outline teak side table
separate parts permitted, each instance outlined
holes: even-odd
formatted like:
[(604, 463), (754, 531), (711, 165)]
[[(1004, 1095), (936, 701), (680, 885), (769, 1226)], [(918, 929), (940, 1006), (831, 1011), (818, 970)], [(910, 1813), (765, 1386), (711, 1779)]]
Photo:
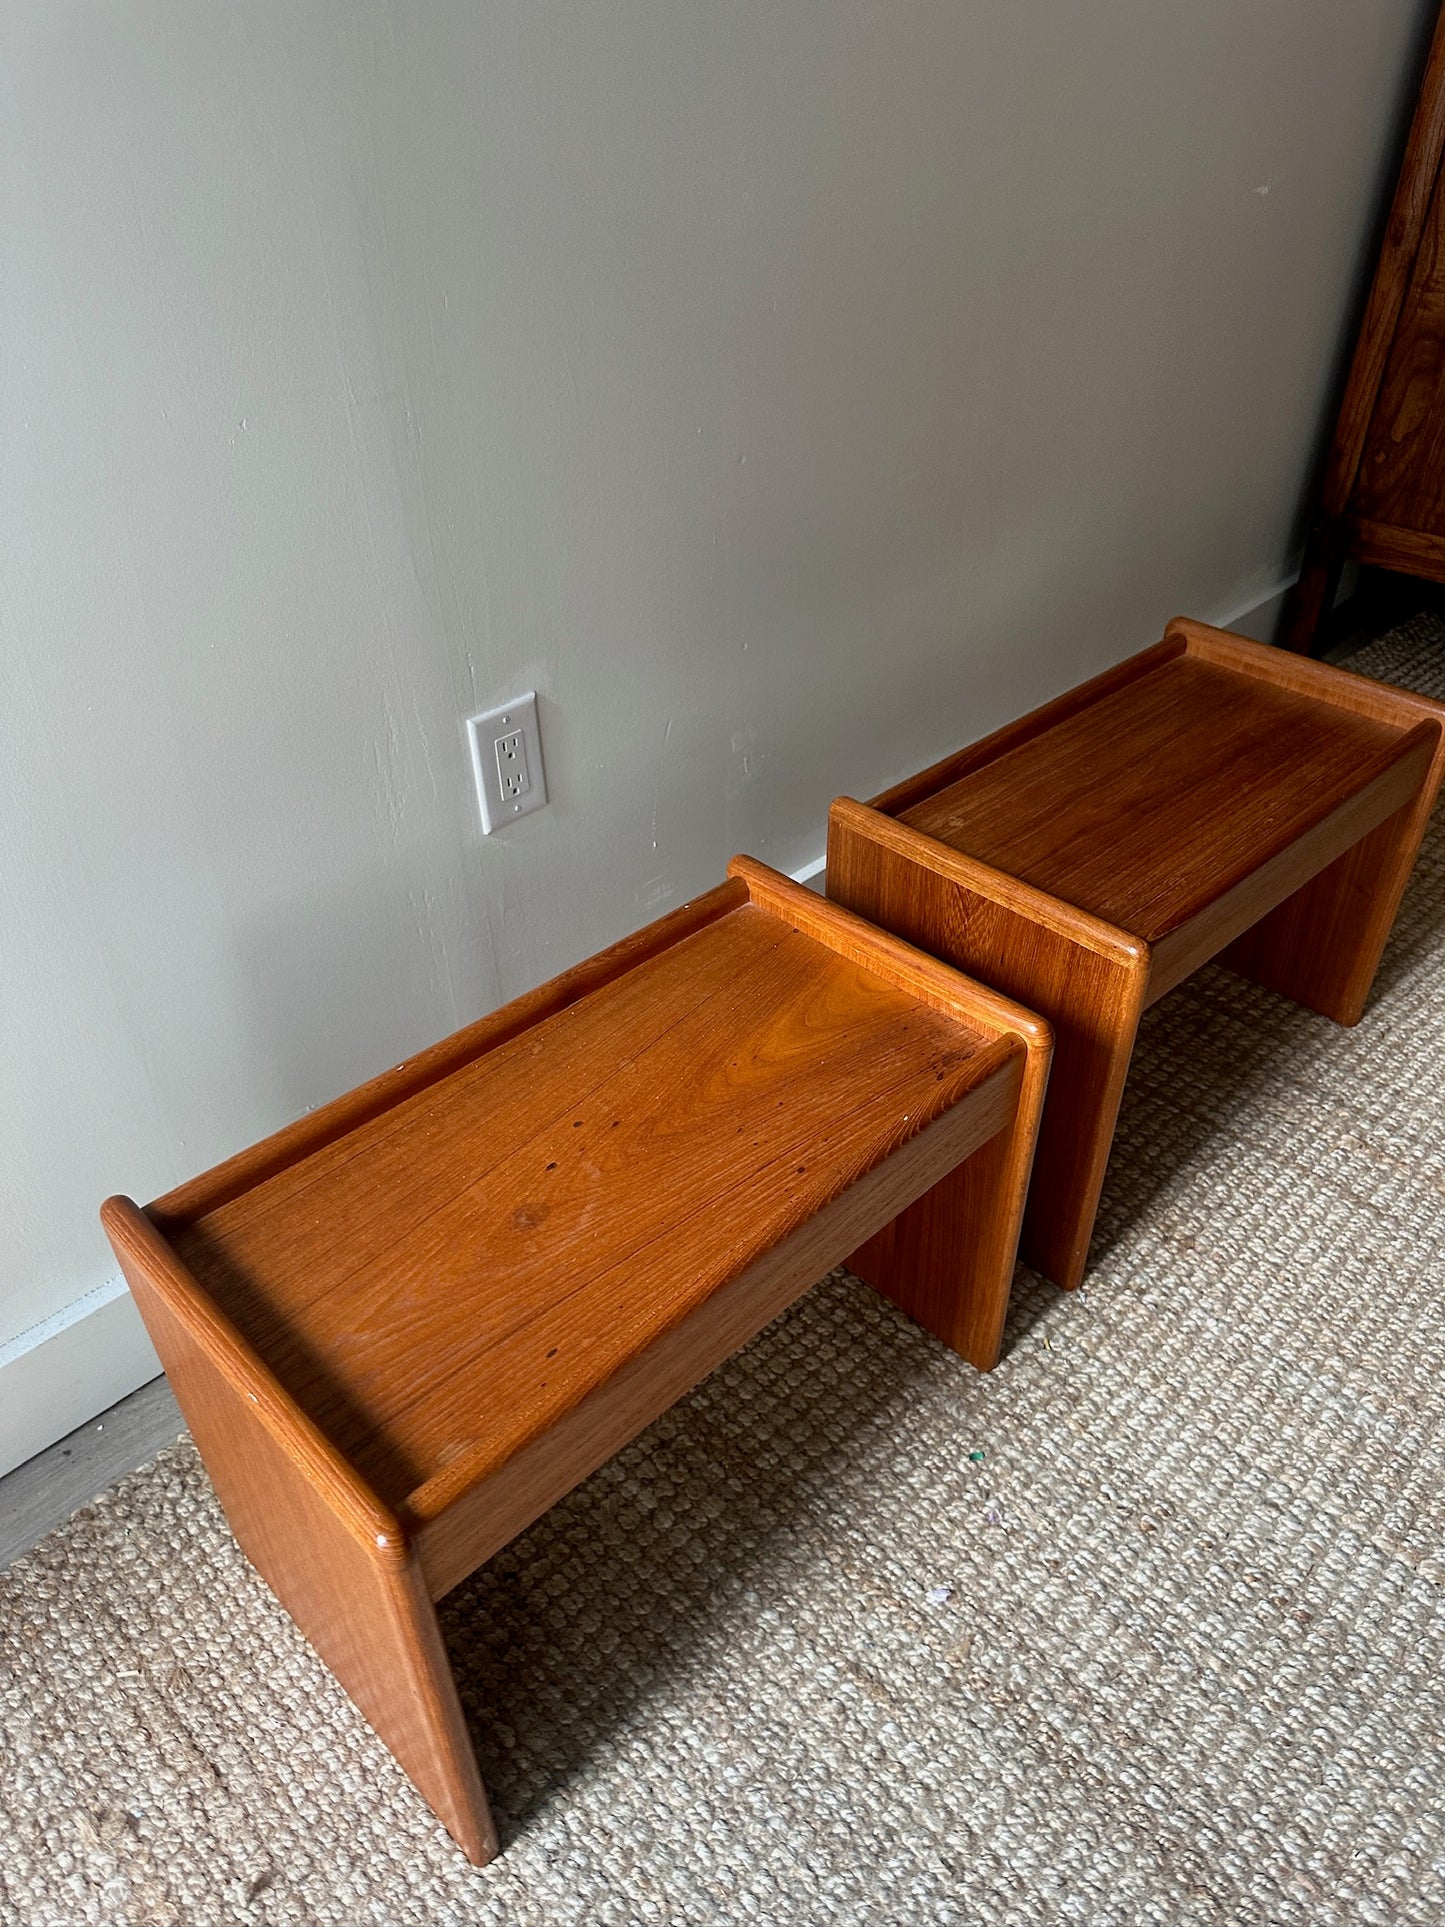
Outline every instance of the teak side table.
[(1051, 1048), (1046, 1023), (746, 858), (720, 888), (142, 1210), (123, 1197), (105, 1204), (103, 1220), (239, 1543), (468, 1856), (482, 1864), (498, 1844), (432, 1605), (866, 1240), (868, 1277), (962, 1355), (986, 1369), (996, 1358)]
[(1160, 643), (865, 804), (839, 798), (829, 815), (828, 896), (1039, 1011), (1055, 1026), (1055, 1055), (1020, 1249), (1026, 1262), (1067, 1289), (1081, 1280), (1137, 1026), (1144, 1009), (1210, 958), (1346, 1025), (1358, 1021), (1441, 780), (1444, 705), (1190, 621), (1175, 621)]

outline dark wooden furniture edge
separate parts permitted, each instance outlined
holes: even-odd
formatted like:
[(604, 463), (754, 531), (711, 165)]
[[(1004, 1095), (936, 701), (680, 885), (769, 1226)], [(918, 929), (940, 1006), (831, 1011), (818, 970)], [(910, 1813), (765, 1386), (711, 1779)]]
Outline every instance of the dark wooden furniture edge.
[(1358, 517), (1349, 517), (1345, 519), (1341, 560), (1348, 559), (1438, 582), (1445, 582), (1445, 538), (1425, 531), (1400, 528)]
[(1445, 14), (1443, 10), (1434, 30), (1380, 248), (1317, 495), (1317, 506), (1307, 538), (1300, 576), (1289, 597), (1282, 625), (1281, 647), (1304, 655), (1315, 645), (1322, 622), (1332, 606), (1342, 564), (1349, 556), (1414, 573), (1434, 574), (1406, 557), (1413, 545), (1396, 539), (1357, 549), (1355, 543), (1363, 525), (1347, 521), (1346, 513), (1433, 195), (1445, 143)]

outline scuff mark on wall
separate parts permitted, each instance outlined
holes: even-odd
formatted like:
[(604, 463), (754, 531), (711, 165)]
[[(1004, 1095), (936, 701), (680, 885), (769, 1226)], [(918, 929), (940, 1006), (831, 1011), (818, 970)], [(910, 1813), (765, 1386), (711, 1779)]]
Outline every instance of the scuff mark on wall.
[(747, 785), (756, 780), (762, 758), (756, 731), (748, 726), (734, 731), (729, 741), (734, 763), (732, 775), (729, 784), (729, 794), (734, 797)]

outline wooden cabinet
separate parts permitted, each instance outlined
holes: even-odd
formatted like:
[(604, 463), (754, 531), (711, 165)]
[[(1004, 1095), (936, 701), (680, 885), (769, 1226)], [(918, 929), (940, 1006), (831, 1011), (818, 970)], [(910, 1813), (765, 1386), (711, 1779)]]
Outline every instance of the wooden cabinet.
[(1310, 651), (1334, 599), (1341, 567), (1348, 558), (1445, 583), (1445, 196), (1441, 179), (1445, 140), (1445, 19), (1443, 12), (1435, 32), (1376, 269), (1326, 464), (1300, 579), (1286, 617), (1283, 641), (1292, 650)]

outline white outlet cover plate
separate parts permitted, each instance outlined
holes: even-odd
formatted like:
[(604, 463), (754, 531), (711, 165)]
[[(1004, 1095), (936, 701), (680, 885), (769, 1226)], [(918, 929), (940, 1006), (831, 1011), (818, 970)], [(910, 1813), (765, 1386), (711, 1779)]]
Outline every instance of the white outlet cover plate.
[(501, 706), (470, 718), (466, 725), (483, 831), (487, 835), (511, 822), (544, 806), (547, 801), (535, 692), (529, 692)]

